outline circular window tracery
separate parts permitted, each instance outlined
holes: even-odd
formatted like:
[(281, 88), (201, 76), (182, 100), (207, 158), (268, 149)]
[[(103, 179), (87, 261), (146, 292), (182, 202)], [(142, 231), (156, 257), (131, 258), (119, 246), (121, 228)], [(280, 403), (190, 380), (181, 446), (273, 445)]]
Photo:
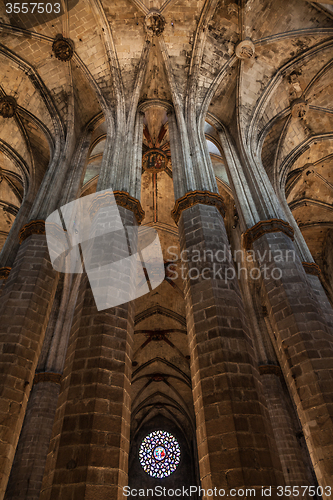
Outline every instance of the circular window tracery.
[(139, 453), (139, 458), (141, 465), (146, 473), (155, 478), (162, 478), (167, 477), (175, 471), (179, 464), (181, 455), (180, 448), (178, 441), (171, 433), (162, 430), (158, 430), (147, 435), (143, 440), (140, 446)]

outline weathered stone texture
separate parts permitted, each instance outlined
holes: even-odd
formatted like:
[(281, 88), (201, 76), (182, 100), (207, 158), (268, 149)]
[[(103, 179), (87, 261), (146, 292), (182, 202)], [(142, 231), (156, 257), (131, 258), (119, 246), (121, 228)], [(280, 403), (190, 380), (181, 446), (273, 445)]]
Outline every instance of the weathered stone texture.
[(48, 451), (59, 392), (60, 385), (52, 382), (40, 382), (33, 386), (30, 396), (27, 410), (14, 460), (12, 471), (6, 492), (5, 500), (39, 500), (40, 487), (43, 476), (45, 464), (45, 458)]
[[(261, 377), (270, 418), (272, 425), (283, 470), (286, 484), (292, 486), (311, 486), (312, 482), (310, 478), (302, 455), (302, 451), (296, 436), (297, 431), (292, 420), (287, 403), (287, 398), (284, 392), (280, 378), (274, 374), (264, 374)], [(300, 494), (294, 497), (300, 499), (309, 499), (308, 494), (303, 495), (300, 487)]]
[[(193, 456), (189, 477), (199, 482), (196, 433), (197, 429), (202, 485), (233, 487), (238, 485), (271, 486), (284, 483), (278, 459), (280, 455), (284, 475), (297, 485), (304, 480), (317, 484), (303, 472), (289, 416), (298, 413), (320, 485), (332, 484), (333, 470), (332, 386), (333, 270), (332, 187), (333, 129), (332, 96), (332, 6), (322, 1), (298, 0), (225, 0), (71, 0), (59, 13), (9, 14), (4, 3), (0, 3), (0, 99), (18, 102), (13, 117), (0, 117), (0, 246), (5, 242), (0, 258), (0, 267), (14, 266), (6, 283), (0, 281), (2, 346), (0, 350), (1, 371), (0, 433), (0, 500), (14, 459), (15, 465), (6, 496), (26, 500), (36, 493), (42, 467), (41, 449), (46, 446), (57, 392), (53, 383), (61, 373), (67, 334), (57, 343), (52, 337), (59, 314), (48, 320), (58, 279), (50, 265), (44, 237), (34, 235), (24, 242), (18, 253), (18, 231), (31, 219), (43, 219), (59, 206), (106, 187), (125, 192), (141, 200), (147, 217), (142, 223), (159, 230), (164, 259), (169, 259), (168, 245), (180, 254), (176, 225), (171, 218), (172, 202), (197, 189), (223, 195), (226, 207), (226, 227), (233, 249), (241, 250), (242, 235), (259, 223), (265, 232), (277, 218), (292, 226), (300, 262), (267, 263), (282, 270), (282, 278), (263, 279), (264, 303), (260, 299), (261, 280), (238, 289), (237, 279), (224, 279), (225, 267), (233, 265), (230, 259), (216, 271), (210, 263), (187, 263), (192, 274), (186, 285), (180, 275), (175, 280), (170, 267), (161, 286), (136, 301), (135, 351), (131, 359), (133, 304), (98, 312), (86, 278), (82, 281), (72, 328), (64, 376), (46, 469), (42, 500), (100, 500), (117, 498), (126, 479), (130, 416), (130, 360), (133, 367), (131, 432), (132, 450), (137, 450), (141, 436), (159, 421), (173, 420)], [(220, 214), (212, 207), (198, 206), (184, 210), (180, 225), (183, 249), (215, 250), (228, 243)], [(289, 395), (280, 392), (275, 375), (258, 374), (256, 363), (274, 364), (276, 375), (279, 370), (274, 348), (296, 410), (285, 411)], [(288, 237), (278, 233), (255, 240), (256, 250), (295, 249)], [(166, 168), (142, 172), (142, 154), (150, 154), (154, 148), (171, 160)], [(72, 41), (73, 55), (70, 61), (59, 61), (51, 50), (55, 38), (58, 33)], [(53, 366), (57, 375), (48, 381), (40, 374), (26, 406), (36, 367), (48, 373)], [(312, 259), (322, 271), (320, 278), (304, 274), (301, 261), (313, 267)], [(69, 333), (74, 308), (72, 295), (63, 319)], [(160, 18), (159, 30), (146, 34), (145, 19)], [(277, 443), (277, 452), (261, 385), (263, 383)], [(104, 255), (117, 250), (111, 241)], [(26, 410), (25, 428), (16, 447)], [(136, 459), (138, 477), (145, 473)], [(191, 356), (193, 393), (189, 374)], [(133, 215), (122, 212), (130, 224)], [(196, 266), (205, 276), (196, 278)], [(31, 487), (24, 491), (28, 476)]]
[[(196, 417), (198, 447), (201, 481), (204, 488), (219, 487), (229, 489), (234, 487), (251, 486), (258, 488), (263, 485), (277, 486), (283, 484), (283, 477), (280, 464), (276, 450), (258, 371), (255, 365), (253, 347), (247, 328), (243, 305), (237, 281), (233, 279), (226, 280), (213, 276), (213, 265), (209, 261), (198, 263), (191, 261), (192, 250), (212, 251), (216, 262), (215, 253), (228, 245), (223, 219), (215, 207), (197, 205), (182, 212), (179, 227), (182, 250), (188, 251), (188, 271), (198, 268), (202, 272), (204, 268), (208, 268), (203, 275), (207, 278), (187, 279), (185, 293), (191, 360), (192, 387)], [(233, 267), (232, 260), (228, 257), (221, 264), (221, 273), (224, 277), (227, 270)]]
[[(122, 498), (122, 487), (127, 484), (127, 459), (129, 450), (130, 428), (130, 387), (132, 336), (134, 324), (134, 311), (133, 302), (98, 312), (87, 278), (82, 279), (71, 332), (51, 442), (45, 472), (40, 500), (72, 498), (79, 498), (83, 500)], [(124, 223), (130, 225), (137, 225), (133, 213), (119, 207)]]
[[(298, 411), (311, 457), (319, 483), (323, 486), (332, 486), (333, 468), (332, 376), (333, 362), (333, 350), (332, 337), (322, 309), (326, 304), (319, 305), (315, 292), (309, 287), (306, 275), (296, 253), (295, 259), (288, 262), (279, 263), (273, 260), (261, 264), (268, 267), (267, 278), (263, 280), (265, 289), (268, 312), (272, 321), (274, 332), (274, 341), (277, 348), (279, 360)], [(253, 248), (262, 254), (269, 248), (273, 251), (278, 249), (284, 251), (293, 250), (293, 245), (290, 239), (282, 233), (266, 234), (253, 243)], [(274, 279), (272, 272), (274, 268), (281, 269), (281, 279)]]
[(25, 410), (37, 364), (57, 283), (56, 274), (51, 267), (45, 237), (41, 235), (32, 235), (24, 241), (21, 246), (2, 295), (1, 308), (1, 353), (0, 357), (1, 371), (1, 459), (0, 471), (1, 483), (0, 497), (4, 494), (24, 416)]

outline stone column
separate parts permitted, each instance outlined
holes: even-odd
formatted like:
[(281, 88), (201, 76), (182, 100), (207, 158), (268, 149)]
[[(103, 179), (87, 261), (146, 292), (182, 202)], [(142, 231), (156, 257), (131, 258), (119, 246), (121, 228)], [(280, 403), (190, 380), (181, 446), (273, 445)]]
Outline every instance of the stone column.
[[(294, 231), (285, 219), (284, 214), (268, 178), (262, 166), (254, 164), (253, 159), (248, 157), (244, 146), (242, 150), (242, 162), (226, 131), (221, 127), (220, 134), (228, 169), (238, 207), (243, 216), (241, 220), (243, 231), (243, 242), (246, 250), (252, 249), (257, 257), (261, 272), (266, 304), (273, 327), (276, 339), (277, 355), (300, 419), (318, 481), (322, 487), (333, 487), (333, 445), (332, 394), (331, 373), (333, 366), (333, 354), (331, 308), (327, 300), (323, 303), (318, 279), (314, 290), (310, 286), (305, 272), (311, 272), (318, 267), (312, 262), (301, 262), (298, 251), (293, 243)], [(253, 205), (255, 211), (248, 217)], [(236, 179), (241, 176), (241, 183)]]
[[(1, 332), (4, 336), (4, 345), (0, 364), (7, 375), (7, 381), (15, 404), (8, 403), (10, 410), (6, 409), (9, 391), (3, 391), (4, 403), (3, 408), (11, 412), (16, 404), (21, 405), (17, 422), (15, 415), (4, 420), (12, 430), (13, 436), (9, 439), (9, 433), (3, 428), (4, 436), (3, 441), (11, 445), (4, 453), (6, 462), (0, 469), (3, 474), (0, 497), (3, 497), (22, 425), (38, 359), (40, 354), (58, 280), (58, 273), (54, 272), (50, 263), (45, 234), (45, 218), (59, 205), (65, 178), (72, 172), (74, 163), (76, 179), (80, 179), (85, 164), (89, 131), (79, 139), (76, 154), (73, 159), (71, 155), (74, 142), (72, 122), (68, 129), (68, 136), (66, 142), (60, 134), (56, 141), (56, 148), (33, 204), (26, 202), (21, 208), (19, 215), (31, 221), (21, 229), (19, 236), (22, 243), (14, 262), (8, 279), (2, 293), (2, 306), (0, 314)], [(25, 423), (27, 427), (22, 434), (21, 453), (25, 453), (26, 440), (32, 439), (37, 442), (41, 440), (40, 429), (33, 424), (42, 419), (42, 413), (38, 414), (37, 400), (43, 405), (42, 399), (49, 410), (49, 418), (44, 411), (43, 428), (47, 439), (46, 427), (48, 424), (50, 435), (57, 397), (58, 387), (50, 389), (50, 384), (42, 384), (36, 392), (35, 388)], [(42, 453), (42, 446), (35, 454), (31, 445), (28, 457), (24, 455), (26, 468), (23, 473), (20, 468), (24, 464), (20, 461), (16, 461), (14, 475), (20, 476), (20, 482), (13, 480), (7, 498), (23, 497), (21, 486), (24, 481), (24, 477), (32, 475), (41, 467), (39, 459)], [(23, 378), (24, 395), (19, 397), (11, 390), (14, 383), (14, 389), (22, 390), (18, 381), (15, 387), (15, 381), (7, 368), (9, 352), (12, 360), (12, 370), (19, 366)], [(33, 479), (29, 488), (24, 489), (24, 498), (38, 497)], [(9, 245), (14, 245), (10, 240), (2, 254), (3, 258), (9, 259)], [(11, 341), (8, 333), (15, 335), (15, 347), (10, 347)], [(73, 189), (68, 191), (68, 196), (73, 196)], [(46, 444), (44, 463), (46, 458), (48, 444)], [(45, 390), (43, 397), (40, 393), (43, 386)], [(28, 361), (24, 363), (24, 355), (28, 357)], [(12, 230), (18, 232), (14, 223)], [(49, 399), (53, 395), (52, 405)], [(23, 345), (26, 350), (23, 354)], [(27, 371), (25, 376), (23, 368)]]
[(22, 227), (26, 224), (32, 204), (30, 200), (33, 199), (33, 193), (31, 188), (30, 191), (27, 195), (21, 206), (5, 242), (1, 251), (0, 258), (0, 268), (5, 267), (10, 267), (12, 266), (19, 248), (19, 233)]
[[(173, 111), (169, 111), (168, 114), (169, 134), (170, 138), (170, 144), (172, 144), (171, 151), (172, 166), (182, 165), (182, 158), (181, 145), (178, 139), (179, 133), (175, 115)], [(181, 197), (184, 193), (184, 191), (181, 173), (184, 168), (173, 168), (174, 192), (176, 200)]]
[[(185, 165), (179, 152), (181, 145), (174, 132), (175, 120), (169, 121), (172, 157), (179, 163), (173, 163), (176, 203), (172, 214), (179, 227), (180, 244), (186, 264), (185, 302), (191, 358), (191, 370), (194, 404), (196, 417), (198, 450), (201, 485), (206, 491), (204, 498), (209, 498), (209, 489), (226, 489), (226, 497), (232, 488), (253, 488), (258, 490), (263, 486), (272, 486), (272, 497), (277, 498), (276, 486), (285, 484), (260, 380), (239, 287), (232, 259), (229, 250), (229, 244), (223, 220), (224, 204), (218, 190), (209, 156), (201, 164), (206, 170), (202, 176), (195, 175), (197, 191), (188, 190), (184, 173)], [(212, 187), (212, 191), (205, 190), (205, 186), (200, 184), (200, 179), (206, 179)]]
[[(44, 221), (52, 204), (57, 205), (64, 180), (64, 174), (69, 167), (71, 158), (70, 154), (74, 129), (69, 119), (67, 125), (67, 142), (60, 117), (51, 100), (49, 100), (49, 109), (52, 114), (55, 133), (55, 147), (47, 171), (42, 179), (32, 178), (29, 190), (18, 219), (22, 224), (30, 220), (20, 231), (21, 245), (12, 263), (10, 252), (16, 249), (12, 238), (18, 231), (18, 223), (13, 225), (9, 239), (2, 252), (2, 266), (12, 266), (11, 272), (2, 293), (0, 317), (0, 365), (1, 369), (0, 436), (0, 499), (3, 499), (32, 384), (57, 284), (58, 274), (51, 268), (45, 235)], [(38, 80), (38, 75), (30, 68), (31, 77)], [(38, 194), (34, 191), (39, 187)], [(31, 212), (29, 202), (32, 204)]]
[(313, 486), (309, 479), (300, 446), (297, 440), (295, 427), (287, 406), (286, 398), (288, 397), (284, 392), (280, 377), (282, 374), (280, 368), (275, 365), (263, 365), (259, 367), (266, 401), (282, 466), (286, 484), (290, 486), (299, 486), (299, 494), (292, 497), (296, 499), (309, 499), (309, 495), (302, 492), (302, 486)]
[(51, 436), (60, 387), (61, 376), (67, 348), (68, 338), (74, 311), (81, 275), (77, 275), (71, 288), (72, 275), (66, 274), (64, 283), (59, 283), (46, 332), (43, 346), (37, 367), (33, 386), (27, 406), (27, 409), (13, 464), (4, 500), (38, 500)]
[(331, 323), (327, 320), (330, 316), (330, 306), (328, 302), (320, 304), (316, 296), (316, 291), (310, 288), (301, 262), (298, 257), (289, 232), (283, 225), (274, 228), (277, 232), (268, 233), (267, 229), (272, 229), (272, 222), (261, 223), (261, 231), (258, 231), (258, 224), (245, 234), (255, 238), (252, 243), (253, 250), (262, 256), (279, 251), (294, 257), (289, 261), (285, 258), (283, 262), (271, 260), (267, 257), (260, 264), (265, 292), (266, 304), (275, 333), (279, 360), (297, 409), (319, 484), (323, 487), (328, 486), (333, 487), (333, 424), (331, 411), (332, 401), (332, 392), (331, 375), (333, 367), (333, 347)]
[[(127, 483), (127, 467), (130, 433), (130, 390), (132, 341), (134, 325), (134, 305), (132, 301), (119, 306), (98, 311), (86, 275), (81, 282), (69, 343), (58, 404), (44, 477), (40, 500), (48, 500), (56, 498), (79, 498), (83, 500), (104, 500), (123, 498), (123, 488)], [(118, 206), (124, 226), (137, 226), (137, 220), (134, 213), (126, 207)], [(103, 209), (97, 215), (97, 221), (103, 222)], [(116, 194), (118, 204), (125, 196)], [(119, 259), (125, 255), (120, 254), (126, 249), (119, 248)]]
[(252, 279), (253, 269), (257, 276), (256, 263), (247, 261), (248, 255), (241, 248), (240, 238), (235, 238), (234, 242), (237, 252), (241, 251), (241, 258), (240, 286), (244, 303), (247, 321), (251, 331), (257, 363), (259, 368), (260, 380), (263, 386), (265, 398), (284, 475), (286, 485), (299, 487), (300, 495), (295, 495), (296, 498), (305, 500), (309, 499), (309, 495), (303, 491), (300, 487), (313, 485), (312, 477), (308, 474), (311, 467), (309, 456), (305, 454), (298, 441), (296, 435), (300, 428), (296, 414), (288, 393), (282, 381), (283, 375), (277, 359), (270, 335), (270, 325), (264, 313), (260, 298), (260, 286), (257, 281)]
[[(272, 432), (254, 355), (237, 279), (232, 277), (233, 263), (230, 256), (218, 263), (218, 253), (229, 247), (221, 212), (216, 207), (205, 203), (212, 196), (207, 194), (197, 203), (182, 208), (180, 216), (179, 227), (182, 250), (187, 252), (187, 275), (185, 293), (187, 319), (190, 345), (193, 394), (197, 426), (197, 437), (201, 482), (204, 489), (224, 488), (229, 493), (231, 488), (252, 487), (258, 490), (262, 485), (273, 486), (272, 497), (276, 497), (276, 486), (284, 484), (283, 476)], [(198, 263), (194, 257), (197, 250), (203, 255), (211, 251), (214, 260)], [(192, 204), (197, 195), (192, 196)]]
[[(45, 469), (40, 500), (50, 500), (56, 498), (79, 498), (83, 500), (123, 499), (123, 487), (127, 485), (127, 476), (130, 430), (130, 390), (132, 338), (134, 327), (134, 302), (98, 311), (87, 276), (83, 275), (75, 311), (48, 456)], [(111, 183), (121, 217), (124, 226), (135, 226), (142, 221), (144, 213), (138, 200), (140, 191), (142, 134), (142, 116), (138, 112), (131, 135), (136, 152), (124, 144), (123, 137), (119, 130), (114, 136), (109, 132), (107, 138), (97, 190), (104, 190)], [(132, 154), (133, 165), (126, 164), (126, 177), (119, 156), (126, 158), (125, 149)], [(95, 216), (97, 226), (104, 224), (103, 204)], [(119, 259), (128, 256), (128, 246), (117, 255)], [(103, 266), (102, 260), (110, 255), (97, 255), (98, 263)], [(118, 157), (116, 161), (110, 166), (111, 158)]]
[[(0, 457), (0, 499), (3, 499), (24, 417), (31, 388), (57, 284), (58, 274), (51, 268), (45, 235), (44, 218), (47, 201), (58, 203), (50, 182), (46, 189), (38, 185), (42, 179), (31, 178), (30, 187), (1, 254), (1, 266), (13, 268), (2, 291), (0, 317), (0, 339), (1, 395), (0, 408), (1, 416), (0, 439), (1, 446)], [(64, 182), (59, 172), (66, 167), (67, 163), (62, 164), (61, 161), (68, 151), (61, 150), (65, 139), (58, 126), (56, 109), (54, 111), (57, 134), (55, 150), (43, 180), (52, 172), (57, 171), (57, 182)], [(19, 250), (15, 239), (19, 232), (21, 243)], [(43, 197), (43, 203), (36, 202), (38, 197), (40, 202)], [(30, 222), (19, 228), (28, 220)], [(36, 197), (38, 186), (40, 191)]]
[(32, 384), (57, 284), (57, 273), (51, 268), (45, 235), (36, 233), (43, 232), (43, 224), (33, 224), (26, 225), (20, 236), (23, 240), (2, 294), (0, 317), (0, 340), (1, 344), (0, 353), (1, 379), (1, 415), (0, 438), (1, 445), (0, 460), (0, 499), (4, 497), (6, 487)]
[(309, 288), (311, 289), (313, 293), (321, 307), (322, 314), (327, 324), (331, 331), (333, 331), (333, 309), (326, 293), (321, 283), (322, 274), (321, 270), (318, 265), (314, 263), (302, 262), (303, 267), (306, 273), (306, 276)]
[(38, 500), (44, 471), (46, 455), (48, 450), (60, 386), (60, 376), (56, 377), (52, 374), (48, 377), (43, 373), (44, 378), (36, 376), (30, 396), (20, 438), (16, 452), (10, 477), (6, 491), (5, 500)]

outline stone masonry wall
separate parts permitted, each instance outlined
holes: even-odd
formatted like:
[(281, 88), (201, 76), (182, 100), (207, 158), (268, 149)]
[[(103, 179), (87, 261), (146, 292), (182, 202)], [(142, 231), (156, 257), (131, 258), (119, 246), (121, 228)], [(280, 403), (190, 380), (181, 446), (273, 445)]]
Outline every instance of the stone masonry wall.
[(38, 500), (40, 492), (40, 487), (44, 472), (45, 460), (49, 446), (53, 422), (59, 393), (60, 385), (52, 382), (41, 382), (34, 385), (30, 395), (29, 402), (12, 469), (12, 475), (14, 472), (14, 478), (11, 474), (6, 492), (5, 500)]
[[(280, 378), (274, 374), (263, 374), (261, 378), (272, 424), (283, 470), (287, 485), (294, 486), (314, 486), (309, 481), (305, 464), (304, 463), (300, 447), (296, 437), (296, 432), (294, 428), (292, 419), (288, 412), (288, 408), (285, 400), (286, 396), (283, 391)], [(309, 495), (302, 495), (302, 491), (300, 487), (301, 494), (298, 497), (296, 494), (294, 498), (304, 499), (309, 498)]]
[(234, 279), (224, 280), (227, 269), (233, 267), (232, 259), (228, 258), (220, 264), (221, 276), (214, 276), (213, 264), (209, 262), (193, 262), (194, 250), (217, 252), (227, 246), (228, 242), (222, 218), (216, 208), (200, 205), (196, 205), (182, 212), (179, 228), (182, 249), (187, 251), (189, 276), (195, 276), (197, 268), (201, 273), (199, 278), (187, 279), (185, 293), (186, 309), (191, 358), (191, 367), (193, 395), (196, 417), (199, 462), (202, 487), (207, 489), (217, 487), (228, 489), (235, 487), (250, 487), (258, 488), (263, 485), (273, 486), (272, 497), (276, 496), (275, 486), (284, 484), (283, 476), (255, 361), (252, 343), (247, 328), (243, 305), (237, 281)]
[[(295, 253), (295, 258), (288, 261), (280, 262), (274, 260), (262, 262), (261, 266), (267, 266), (266, 277), (263, 281), (267, 308), (273, 327), (274, 342), (277, 348), (278, 358), (297, 409), (319, 484), (324, 487), (332, 486), (333, 470), (332, 376), (333, 360), (333, 346), (330, 325), (325, 321), (330, 315), (328, 310), (326, 318), (317, 299), (315, 290), (311, 290), (301, 263)], [(264, 235), (253, 243), (253, 249), (263, 256), (266, 250), (294, 251), (293, 243), (283, 232)], [(274, 279), (279, 273), (271, 273), (274, 268), (281, 270), (281, 278)]]
[(0, 339), (1, 343), (0, 352), (1, 376), (1, 414), (0, 441), (1, 445), (0, 460), (0, 498), (3, 499), (22, 424), (28, 399), (50, 312), (57, 284), (57, 277), (55, 271), (51, 268), (45, 235), (32, 235), (23, 242), (21, 246), (2, 295), (0, 317)]
[[(132, 342), (134, 323), (134, 311), (133, 302), (98, 311), (86, 275), (82, 280), (71, 332), (51, 442), (45, 472), (40, 500), (67, 500), (71, 499), (90, 500), (105, 500), (122, 498), (122, 487), (127, 484), (127, 467), (130, 433), (130, 389)], [(133, 213), (119, 206), (124, 225), (132, 225), (136, 223)]]

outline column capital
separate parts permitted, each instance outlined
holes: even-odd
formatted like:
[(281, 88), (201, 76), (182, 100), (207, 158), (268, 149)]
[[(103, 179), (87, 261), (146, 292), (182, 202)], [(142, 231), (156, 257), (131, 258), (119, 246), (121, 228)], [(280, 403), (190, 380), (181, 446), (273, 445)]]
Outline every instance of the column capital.
[(133, 212), (136, 218), (138, 224), (140, 225), (143, 220), (145, 216), (145, 213), (143, 209), (139, 200), (131, 196), (127, 192), (123, 191), (114, 191), (114, 195), (117, 203), (117, 205), (121, 206)]
[(282, 232), (284, 233), (293, 240), (294, 238), (294, 232), (293, 228), (289, 224), (289, 223), (281, 219), (272, 219), (268, 220), (261, 221), (256, 224), (243, 233), (243, 243), (246, 250), (250, 249), (253, 242), (258, 239), (265, 234), (275, 232)]
[(205, 205), (214, 206), (218, 209), (222, 216), (224, 218), (226, 209), (223, 198), (220, 194), (207, 191), (196, 190), (187, 193), (176, 201), (173, 209), (171, 213), (172, 218), (175, 220), (176, 224), (178, 224), (182, 211), (193, 206), (197, 204), (201, 204)]
[(303, 267), (306, 273), (312, 275), (320, 277), (321, 273), (321, 269), (320, 268), (316, 263), (302, 262)]
[(33, 234), (41, 234), (45, 235), (45, 221), (41, 219), (37, 219), (39, 220), (33, 220), (24, 225), (21, 229), (19, 233), (19, 239), (20, 245), (26, 239)]
[(93, 202), (89, 209), (89, 213), (90, 217), (93, 217), (99, 209), (103, 207), (104, 204), (109, 206), (110, 202), (109, 196), (113, 195), (116, 201), (116, 204), (133, 212), (136, 218), (138, 224), (139, 226), (145, 217), (145, 213), (143, 209), (139, 200), (131, 196), (127, 192), (123, 191), (111, 191), (109, 192), (103, 192), (95, 197)]

